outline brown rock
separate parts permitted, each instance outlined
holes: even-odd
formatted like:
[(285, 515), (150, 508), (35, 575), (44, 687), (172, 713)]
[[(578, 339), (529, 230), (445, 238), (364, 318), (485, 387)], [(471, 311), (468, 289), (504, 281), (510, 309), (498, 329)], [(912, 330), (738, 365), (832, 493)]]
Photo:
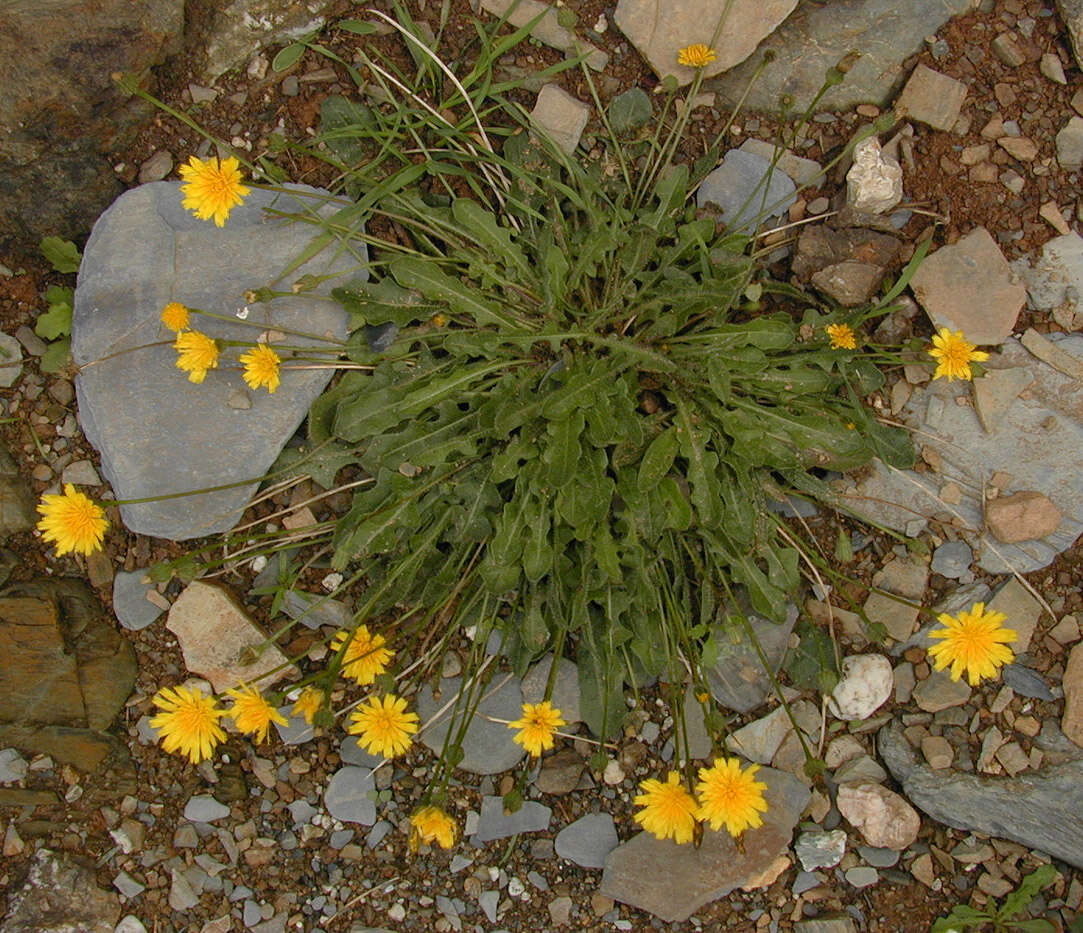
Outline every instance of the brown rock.
[(850, 261), (877, 267), (888, 267), (896, 258), (900, 249), (900, 241), (894, 236), (858, 227), (834, 229), (820, 225), (805, 228), (800, 234), (792, 267), (793, 274), (802, 279), (807, 279), (817, 272), (839, 263)]
[(114, 892), (98, 887), (93, 869), (85, 867), (66, 855), (39, 848), (21, 889), (12, 892), (10, 909), (3, 923), (3, 933), (58, 933), (62, 931), (79, 931), (83, 933), (113, 933), (121, 912), (119, 897)]
[(1063, 518), (1062, 514), (1046, 496), (1036, 491), (1022, 491), (1009, 496), (1001, 496), (987, 502), (985, 509), (985, 526), (1002, 543), (1013, 543), (1045, 537), (1055, 531)]
[(0, 724), (0, 747), (14, 747), (50, 756), (60, 763), (68, 764), (85, 773), (94, 773), (109, 760), (127, 762), (130, 757), (127, 746), (114, 736), (98, 730), (57, 725), (33, 726)]
[(1025, 137), (1014, 137), (1006, 136), (997, 140), (998, 144), (1012, 157), (1020, 161), (1033, 161), (1038, 154), (1038, 147), (1033, 141)]
[(837, 805), (840, 814), (859, 830), (869, 845), (899, 851), (905, 849), (915, 841), (920, 827), (920, 816), (901, 796), (881, 785), (872, 783), (841, 785), (838, 790)]
[(895, 111), (900, 119), (908, 118), (928, 125), (943, 131), (951, 130), (959, 116), (968, 89), (962, 82), (922, 65), (917, 65), (896, 102)]
[(865, 303), (872, 297), (884, 276), (884, 269), (879, 266), (849, 260), (823, 268), (813, 275), (811, 281), (818, 290), (832, 298), (844, 307), (855, 307)]
[(560, 795), (568, 794), (576, 789), (585, 766), (583, 758), (571, 748), (565, 748), (543, 759), (535, 784), (538, 790), (545, 794)]
[(1065, 698), (1064, 710), (1061, 723), (1061, 728), (1065, 735), (1078, 746), (1083, 747), (1083, 643), (1073, 648), (1069, 656), (1062, 681)]

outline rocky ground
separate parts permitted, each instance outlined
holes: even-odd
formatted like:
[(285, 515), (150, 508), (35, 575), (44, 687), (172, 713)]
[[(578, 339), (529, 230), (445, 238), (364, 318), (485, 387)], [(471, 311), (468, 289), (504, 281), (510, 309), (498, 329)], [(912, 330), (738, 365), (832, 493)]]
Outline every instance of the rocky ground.
[[(913, 283), (910, 304), (880, 326), (887, 343), (950, 325), (999, 348), (981, 390), (929, 382), (927, 369), (901, 367), (871, 405), (921, 431), (922, 463), (911, 475), (872, 472), (840, 483), (839, 493), (899, 536), (821, 512), (795, 518), (831, 555), (841, 527), (850, 533), (857, 553), (839, 566), (853, 581), (802, 607), (814, 620), (835, 626), (844, 655), (887, 659), (849, 663), (877, 703), (854, 696), (825, 713), (816, 693), (792, 694), (795, 718), (825, 756), (829, 780), (811, 789), (801, 778), (798, 739), (761, 684), (749, 686), (740, 656), (720, 660), (718, 690), (733, 686), (734, 741), (769, 777), (773, 841), (751, 842), (744, 853), (710, 840), (700, 851), (638, 845), (631, 801), (639, 782), (664, 770), (673, 750), (666, 684), (644, 694), (605, 770), (591, 771), (587, 743), (570, 740), (542, 762), (523, 809), (509, 818), (499, 808), (519, 755), (503, 726), (479, 722), (450, 800), (469, 837), (455, 849), (409, 856), (403, 826), (433, 761), (421, 744), (391, 769), (334, 734), (313, 734), (294, 723), (266, 746), (233, 735), (223, 756), (196, 769), (160, 751), (146, 722), (155, 690), (197, 672), (215, 683), (214, 658), (198, 660), (184, 620), (216, 614), (231, 632), (269, 625), (275, 566), (243, 565), (217, 579), (243, 608), (221, 604), (220, 590), (146, 587), (141, 569), (180, 550), (168, 537), (124, 533), (115, 509), (105, 555), (87, 562), (57, 561), (28, 529), (35, 497), (66, 481), (103, 493), (99, 458), (79, 427), (71, 379), (38, 371), (45, 344), (31, 331), (49, 284), (64, 284), (24, 241), (0, 261), (0, 327), (23, 362), (3, 369), (4, 519), (9, 534), (1, 568), (14, 587), (0, 602), (0, 643), (10, 661), (0, 681), (0, 817), (4, 824), (0, 931), (54, 929), (44, 906), (90, 930), (282, 931), (608, 929), (798, 930), (804, 933), (923, 930), (958, 902), (979, 907), (1008, 895), (1022, 877), (1050, 858), (1060, 874), (1029, 909), (1061, 930), (1072, 929), (1082, 901), (1083, 659), (1079, 643), (1082, 397), (1079, 339), (1083, 269), (1078, 182), (1083, 153), (1083, 85), (1062, 14), (1038, 0), (998, 0), (943, 24), (899, 69), (898, 122), (880, 140), (901, 166), (903, 196), (874, 227), (832, 214), (846, 205), (845, 164), (801, 191), (781, 191), (787, 221), (828, 217), (775, 237), (771, 271), (852, 305), (861, 303), (930, 236), (936, 248)], [(190, 55), (162, 69), (160, 95), (236, 147), (262, 152), (276, 132), (300, 140), (317, 127), (322, 100), (349, 87), (343, 72), (311, 52), (282, 74), (269, 68), (274, 47), (211, 82)], [(1004, 611), (1020, 635), (1018, 662), (999, 680), (972, 690), (928, 669), (925, 617), (872, 588), (952, 612), (983, 599)], [(658, 77), (617, 27), (620, 12), (599, 0), (568, 1), (580, 34), (609, 57), (598, 75), (603, 101), (634, 85), (653, 91)], [(114, 160), (125, 185), (161, 180), (200, 145), (193, 131), (162, 115)], [(859, 128), (888, 108), (859, 103), (817, 113), (782, 168), (796, 176), (830, 160)], [(728, 121), (725, 86), (694, 109), (685, 156), (696, 156)], [(747, 113), (728, 128), (732, 147), (756, 154), (780, 122), (769, 113)], [(500, 66), (522, 79), (562, 53), (537, 43), (508, 56)], [(514, 718), (531, 682), (507, 681), (482, 709), (493, 718)], [(456, 2), (443, 32), (452, 48), (464, 47), (472, 33), (468, 4)], [(318, 160), (290, 155), (283, 158), (294, 180), (324, 185), (332, 179)], [(295, 629), (286, 651), (304, 655), (340, 607), (330, 603), (314, 629)], [(874, 197), (893, 187), (892, 164), (870, 153), (868, 177)], [(886, 630), (887, 641), (873, 644), (852, 610), (857, 605)], [(393, 42), (338, 33), (326, 40), (347, 61), (358, 41)], [(578, 101), (591, 100), (583, 78), (570, 71), (559, 82)], [(575, 106), (554, 116), (556, 131), (575, 133)], [(282, 492), (277, 505), (298, 506), (312, 490)], [(440, 10), (421, 3), (416, 15), (438, 26)], [(91, 588), (52, 585), (58, 576), (82, 577)], [(707, 740), (701, 723), (690, 723), (694, 750)], [(588, 121), (580, 145), (589, 158), (595, 125)], [(417, 702), (424, 719), (437, 707), (431, 693)], [(723, 175), (718, 202), (741, 180)], [(572, 676), (560, 707), (575, 708)], [(333, 513), (332, 501), (315, 507), (316, 520)], [(324, 572), (303, 581), (320, 594)], [(25, 720), (50, 723), (28, 736)], [(453, 653), (443, 674), (458, 676)]]

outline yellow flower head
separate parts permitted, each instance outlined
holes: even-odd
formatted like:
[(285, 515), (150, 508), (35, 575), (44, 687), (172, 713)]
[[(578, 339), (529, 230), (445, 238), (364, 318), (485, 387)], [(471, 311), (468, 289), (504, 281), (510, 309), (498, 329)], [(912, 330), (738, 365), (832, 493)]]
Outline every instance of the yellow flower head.
[(255, 687), (248, 687), (227, 690), (226, 693), (234, 702), (228, 713), (241, 732), (253, 735), (258, 743), (266, 740), (270, 724), (273, 722), (283, 726), (287, 725), (287, 721), (262, 695)]
[(932, 338), (932, 347), (927, 349), (927, 353), (939, 362), (934, 373), (933, 379), (944, 377), (950, 382), (955, 379), (971, 380), (972, 374), (969, 363), (973, 361), (981, 362), (987, 360), (990, 355), (986, 352), (976, 350), (974, 345), (965, 340), (962, 331), (957, 331), (953, 334), (947, 327), (943, 327)]
[(409, 845), (411, 852), (416, 852), (420, 845), (436, 842), (444, 849), (449, 849), (455, 844), (458, 834), (458, 827), (453, 818), (440, 808), (432, 805), (427, 805), (416, 810), (410, 817), (411, 828), (409, 838)]
[(240, 356), (239, 361), (245, 366), (243, 376), (244, 380), (250, 388), (255, 389), (266, 386), (270, 394), (274, 393), (280, 384), (279, 368), (281, 360), (277, 353), (265, 344), (259, 344)]
[(697, 818), (708, 823), (714, 831), (724, 826), (735, 839), (747, 829), (760, 827), (764, 823), (760, 814), (769, 808), (762, 794), (768, 785), (754, 779), (759, 766), (754, 764), (743, 770), (737, 758), (717, 758), (711, 768), (699, 768), (699, 781), (695, 787), (699, 803)]
[(830, 344), (832, 349), (842, 349), (853, 350), (857, 348), (856, 335), (852, 328), (846, 324), (828, 324), (825, 329), (827, 335), (830, 339)]
[(692, 841), (696, 820), (696, 801), (680, 781), (679, 773), (670, 772), (665, 782), (650, 778), (641, 784), (642, 793), (634, 797), (634, 803), (644, 808), (633, 817), (647, 831), (659, 839), (673, 838), (676, 843), (683, 844)]
[(70, 484), (65, 484), (63, 494), (44, 495), (36, 510), (44, 517), (36, 524), (46, 543), (55, 543), (58, 557), (71, 552), (89, 555), (101, 549), (108, 522), (101, 507)]
[(311, 686), (307, 686), (300, 693), (291, 710), (291, 716), (302, 715), (307, 724), (311, 725), (315, 715), (323, 705), (325, 697), (324, 690)]
[(202, 220), (213, 219), (218, 228), (223, 226), (233, 207), (242, 204), (250, 189), (243, 185), (238, 160), (232, 157), (221, 160), (214, 158), (204, 161), (192, 155), (188, 164), (180, 166), (179, 172), (185, 183), (181, 188), (184, 198), (181, 206), (192, 211), (196, 217)]
[(678, 65), (696, 68), (703, 68), (717, 59), (717, 52), (704, 44), (693, 44), (678, 50)]
[(382, 698), (370, 697), (351, 714), (351, 723), (348, 728), (349, 734), (358, 736), (358, 744), (371, 754), (378, 754), (390, 759), (406, 751), (410, 743), (410, 736), (418, 731), (418, 715), (406, 712), (406, 700), (389, 694)]
[(179, 686), (175, 688), (162, 688), (153, 698), (153, 703), (162, 711), (150, 719), (150, 725), (159, 732), (164, 750), (168, 753), (178, 752), (187, 756), (193, 765), (211, 757), (216, 746), (227, 737), (217, 722), (226, 712), (219, 708), (214, 697), (206, 695), (199, 690)]
[(519, 744), (532, 756), (539, 757), (543, 751), (552, 748), (554, 744), (554, 733), (557, 728), (566, 724), (559, 709), (553, 707), (548, 700), (536, 704), (524, 703), (522, 709), (522, 717), (518, 720), (507, 724), (509, 728), (521, 730), (514, 736), (514, 741)]
[(344, 676), (352, 678), (361, 686), (372, 684), (377, 676), (384, 672), (394, 653), (384, 647), (386, 640), (380, 635), (370, 635), (366, 626), (361, 625), (352, 634), (344, 630), (337, 633), (331, 643), (331, 649), (337, 652), (346, 644), (341, 671)]
[(173, 347), (178, 351), (178, 357), (175, 363), (176, 367), (188, 373), (188, 381), (198, 384), (203, 382), (209, 369), (217, 368), (219, 352), (217, 341), (195, 330), (178, 333)]
[(189, 312), (187, 307), (181, 303), (177, 302), (170, 302), (163, 307), (160, 316), (160, 320), (165, 327), (176, 332), (182, 331), (188, 328), (189, 324)]
[(1005, 644), (1016, 641), (1019, 633), (1000, 624), (1007, 619), (1003, 613), (996, 611), (985, 613), (985, 603), (979, 602), (955, 617), (942, 612), (937, 619), (946, 628), (930, 631), (930, 638), (939, 639), (940, 643), (928, 648), (935, 670), (943, 670), (949, 666), (951, 679), (957, 682), (965, 672), (970, 686), (977, 686), (981, 679), (997, 677), (999, 667), (1014, 660), (1014, 652)]

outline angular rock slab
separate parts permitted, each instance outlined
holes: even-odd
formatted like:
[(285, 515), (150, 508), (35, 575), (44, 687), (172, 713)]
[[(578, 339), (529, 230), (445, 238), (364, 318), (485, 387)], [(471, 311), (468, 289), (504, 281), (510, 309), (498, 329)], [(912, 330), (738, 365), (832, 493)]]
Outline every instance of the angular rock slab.
[[(76, 381), (80, 421), (88, 439), (101, 452), (103, 473), (120, 499), (145, 498), (252, 480), (235, 488), (160, 501), (120, 506), (124, 523), (133, 532), (178, 540), (218, 533), (235, 525), (258, 483), (332, 376), (332, 369), (282, 371), (282, 384), (273, 396), (263, 389), (247, 392), (236, 358), (242, 350), (231, 348), (198, 386), (174, 365), (173, 335), (159, 324), (160, 309), (171, 300), (234, 319), (220, 320), (193, 315), (193, 326), (215, 338), (254, 341), (264, 329), (289, 328), (341, 340), (347, 335), (347, 315), (336, 303), (317, 297), (329, 287), (252, 306), (246, 324), (234, 316), (245, 308), (245, 291), (271, 285), (302, 252), (319, 229), (310, 224), (272, 218), (263, 208), (297, 213), (314, 211), (321, 201), (253, 189), (221, 229), (182, 209), (179, 182), (156, 182), (127, 191), (98, 219), (85, 250), (76, 288), (72, 332), (72, 354), (81, 369)], [(357, 261), (328, 248), (275, 284), (283, 291), (304, 274), (322, 275), (354, 269)], [(289, 344), (329, 346), (319, 341), (290, 335)], [(230, 407), (229, 401), (247, 394), (249, 408)], [(327, 193), (304, 186), (289, 187), (319, 198)], [(321, 216), (330, 216), (342, 202), (320, 207)], [(362, 244), (358, 250), (363, 264), (367, 254)]]
[[(521, 717), (523, 697), (519, 682), (515, 678), (498, 674), (483, 689), (482, 699), (462, 741), (463, 759), (455, 766), (475, 774), (497, 774), (515, 767), (526, 753), (524, 749), (513, 741), (515, 732), (501, 722), (493, 722), (485, 717), (513, 721)], [(456, 694), (462, 687), (462, 677), (443, 678), (440, 684), (440, 698), (435, 699), (430, 685), (423, 687), (417, 695), (417, 711), (423, 725), (419, 736), (428, 748), (438, 754), (442, 752), (445, 739), (451, 727), (450, 716)], [(446, 705), (449, 709), (430, 725), (429, 721)]]
[(113, 892), (99, 887), (93, 870), (74, 861), (69, 855), (41, 848), (36, 853), (22, 887), (11, 891), (10, 909), (2, 923), (3, 933), (58, 933), (77, 930), (81, 933), (113, 933), (121, 913), (120, 898)]
[[(758, 654), (742, 625), (735, 620), (731, 625), (717, 627), (714, 638), (719, 651), (717, 662), (704, 671), (713, 697), (726, 708), (743, 713), (749, 712), (762, 704), (771, 689), (771, 683)], [(748, 615), (749, 624), (772, 668), (772, 674), (777, 671), (783, 660), (798, 613), (797, 607), (792, 605), (787, 609), (787, 619), (781, 624), (753, 614)]]
[(844, 110), (861, 103), (885, 104), (904, 79), (904, 62), (923, 48), (924, 40), (953, 16), (971, 12), (972, 0), (910, 0), (905, 4), (884, 0), (833, 0), (827, 3), (803, 3), (760, 45), (760, 51), (772, 50), (776, 56), (749, 88), (752, 75), (762, 62), (759, 54), (705, 84), (705, 90), (716, 90), (728, 104), (735, 104), (747, 92), (747, 109), (777, 113), (780, 96), (787, 94), (794, 98), (796, 111), (804, 112), (822, 85), (827, 71), (854, 48), (862, 53), (841, 84), (829, 89), (818, 106), (822, 110)]
[(739, 850), (727, 831), (706, 829), (701, 846), (679, 845), (671, 840), (659, 840), (646, 831), (640, 833), (611, 852), (607, 858), (599, 893), (649, 912), (669, 923), (684, 921), (701, 907), (762, 876), (789, 847), (794, 827), (810, 797), (810, 791), (793, 775), (770, 768), (760, 768), (756, 778), (768, 784), (764, 795), (768, 805), (761, 828), (748, 830), (742, 836), (742, 846)]
[[(988, 573), (1029, 572), (1046, 566), (1083, 532), (1083, 474), (1078, 461), (1083, 447), (1083, 385), (1031, 356), (1019, 342), (1009, 338), (986, 365), (990, 368), (1023, 367), (1035, 379), (1026, 391), (1007, 406), (994, 433), (986, 433), (973, 407), (957, 404), (956, 399), (970, 396), (970, 382), (938, 380), (915, 390), (901, 414), (907, 425), (921, 432), (920, 443), (935, 450), (943, 460), (940, 473), (895, 470), (876, 461), (869, 475), (859, 482), (841, 481), (838, 505), (859, 516), (864, 515), (897, 531), (905, 531), (910, 522), (942, 514), (955, 522), (974, 551), (978, 565)], [(1031, 490), (1043, 492), (1065, 515), (1055, 533), (1043, 538), (1009, 545), (997, 541), (983, 530), (982, 487), (997, 470), (1012, 475), (1011, 487), (1004, 491)], [(1057, 346), (1083, 362), (1083, 336), (1073, 334), (1054, 341)], [(939, 489), (950, 480), (962, 489), (962, 501), (949, 507), (939, 499)]]
[(695, 44), (711, 44), (711, 37), (722, 18), (720, 38), (713, 44), (718, 57), (703, 70), (708, 77), (721, 73), (744, 61), (755, 49), (759, 42), (772, 33), (797, 6), (797, 0), (733, 0), (729, 3), (720, 3), (715, 0), (685, 0), (677, 4), (669, 0), (619, 0), (615, 14), (616, 25), (635, 46), (659, 76), (674, 75), (682, 85), (691, 83), (698, 69), (677, 64), (679, 49)]
[(936, 821), (963, 831), (976, 832), (1011, 840), (1046, 853), (1078, 868), (1083, 868), (1083, 760), (1075, 760), (1020, 774), (1014, 778), (975, 775), (969, 773), (937, 771), (919, 763), (899, 726), (883, 728), (877, 736), (880, 756), (902, 788), (904, 797)]

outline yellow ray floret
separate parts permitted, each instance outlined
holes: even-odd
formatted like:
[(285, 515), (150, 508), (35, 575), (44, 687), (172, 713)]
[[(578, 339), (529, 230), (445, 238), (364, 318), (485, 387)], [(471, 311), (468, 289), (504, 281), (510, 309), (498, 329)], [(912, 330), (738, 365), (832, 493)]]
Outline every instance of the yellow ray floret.
[(454, 845), (458, 835), (458, 827), (454, 820), (442, 809), (433, 805), (427, 805), (416, 810), (410, 817), (409, 847), (412, 852), (416, 852), (420, 845), (436, 843), (446, 850)]
[(100, 550), (109, 524), (101, 507), (70, 484), (65, 484), (63, 494), (49, 494), (43, 496), (36, 510), (44, 517), (36, 524), (46, 543), (55, 543), (58, 557), (70, 552), (89, 555)]
[(703, 68), (717, 59), (717, 52), (701, 42), (679, 49), (677, 59), (679, 65), (697, 68)]
[(521, 730), (514, 736), (514, 741), (519, 744), (532, 756), (538, 757), (544, 751), (553, 747), (555, 730), (566, 724), (559, 709), (553, 707), (548, 700), (536, 704), (524, 703), (520, 720), (508, 723), (508, 728)]
[(243, 185), (238, 160), (232, 157), (221, 160), (214, 158), (204, 161), (193, 155), (187, 164), (180, 167), (179, 172), (185, 183), (180, 187), (184, 197), (181, 205), (202, 220), (213, 219), (216, 226), (223, 227), (233, 207), (240, 205), (251, 190)]
[(852, 328), (846, 324), (828, 324), (825, 329), (826, 333), (830, 340), (831, 349), (843, 349), (852, 350), (857, 348), (856, 335)]
[(227, 738), (218, 721), (226, 712), (218, 707), (214, 696), (208, 696), (200, 690), (179, 686), (175, 688), (162, 688), (153, 698), (153, 704), (162, 711), (150, 719), (150, 725), (159, 733), (164, 750), (169, 753), (179, 753), (187, 756), (193, 765), (211, 757), (217, 745)]
[(979, 602), (955, 617), (945, 613), (938, 615), (938, 621), (946, 627), (929, 632), (930, 637), (940, 642), (928, 649), (934, 668), (941, 671), (950, 666), (950, 677), (957, 682), (965, 672), (969, 684), (976, 687), (983, 678), (997, 677), (1000, 666), (1013, 662), (1014, 652), (1006, 645), (1017, 640), (1017, 631), (1001, 625), (1007, 618), (1003, 613), (996, 611), (985, 612), (985, 603)]
[(218, 368), (219, 349), (217, 343), (211, 338), (197, 331), (179, 332), (173, 345), (179, 354), (175, 363), (177, 368), (187, 372), (189, 381), (196, 384), (203, 382), (209, 369)]
[(365, 625), (360, 625), (354, 632), (344, 630), (337, 633), (330, 644), (332, 650), (338, 652), (346, 644), (341, 670), (343, 675), (352, 679), (362, 686), (372, 684), (377, 676), (384, 673), (394, 653), (385, 647), (386, 641), (380, 634), (370, 634)]
[(189, 312), (187, 307), (181, 303), (177, 302), (170, 302), (164, 306), (160, 314), (160, 320), (165, 327), (176, 332), (180, 332), (188, 328), (189, 324)]
[(766, 784), (754, 779), (759, 766), (754, 764), (743, 770), (737, 758), (717, 758), (711, 767), (698, 769), (699, 781), (696, 786), (696, 793), (699, 803), (697, 818), (706, 822), (715, 830), (724, 827), (735, 839), (747, 829), (760, 827), (764, 823), (760, 814), (769, 809), (762, 792), (768, 788)]
[(962, 331), (957, 331), (953, 334), (947, 327), (943, 327), (932, 339), (932, 346), (925, 351), (938, 362), (933, 379), (944, 377), (950, 382), (956, 379), (965, 380), (972, 380), (971, 362), (983, 362), (989, 358), (989, 353), (978, 350), (964, 338)]
[(356, 710), (351, 714), (351, 722), (347, 732), (358, 737), (358, 744), (367, 751), (391, 759), (403, 753), (409, 748), (412, 735), (418, 731), (418, 715), (406, 711), (406, 700), (389, 694), (382, 698), (370, 697)]
[(634, 798), (634, 804), (643, 808), (634, 817), (635, 821), (658, 839), (671, 838), (680, 845), (692, 841), (695, 829), (697, 804), (691, 794), (681, 782), (679, 774), (671, 771), (666, 780), (649, 779), (640, 784), (642, 792)]
[(240, 731), (254, 736), (258, 743), (266, 740), (270, 724), (275, 723), (283, 726), (287, 725), (287, 721), (262, 695), (255, 687), (250, 686), (237, 689), (230, 689), (225, 692), (234, 702), (228, 713)]
[(280, 384), (280, 358), (276, 352), (265, 344), (259, 344), (240, 356), (239, 360), (244, 367), (243, 379), (250, 388), (255, 389), (265, 386), (272, 395)]

